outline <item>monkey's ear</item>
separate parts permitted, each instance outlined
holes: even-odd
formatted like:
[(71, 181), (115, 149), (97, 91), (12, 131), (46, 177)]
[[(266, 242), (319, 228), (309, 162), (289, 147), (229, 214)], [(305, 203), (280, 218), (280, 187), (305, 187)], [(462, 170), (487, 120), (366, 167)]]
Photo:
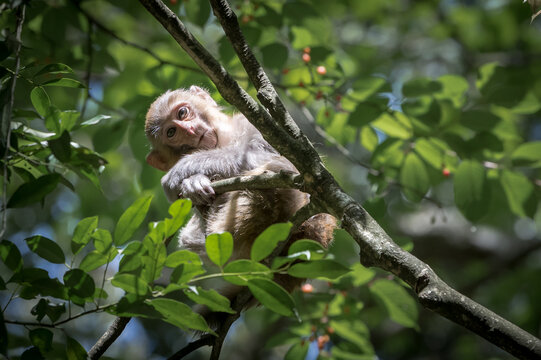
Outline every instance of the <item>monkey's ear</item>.
[(169, 170), (167, 164), (167, 163), (161, 154), (161, 153), (156, 150), (152, 150), (147, 156), (146, 158), (146, 162), (151, 166), (159, 170), (166, 172)]
[(216, 106), (218, 105), (206, 90), (200, 87), (193, 85), (189, 88), (189, 90), (190, 92), (196, 95), (201, 97), (206, 101)]

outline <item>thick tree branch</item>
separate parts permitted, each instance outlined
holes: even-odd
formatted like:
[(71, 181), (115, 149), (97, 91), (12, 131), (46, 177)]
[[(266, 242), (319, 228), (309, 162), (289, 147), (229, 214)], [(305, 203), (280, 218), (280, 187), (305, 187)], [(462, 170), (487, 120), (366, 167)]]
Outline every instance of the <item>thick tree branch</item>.
[[(313, 147), (297, 128), (259, 64), (251, 52), (242, 35), (235, 15), (225, 0), (211, 0), (214, 12), (221, 23), (258, 92), (258, 98), (267, 106), (268, 111), (261, 106), (244, 91), (215, 59), (194, 38), (174, 13), (158, 0), (139, 0), (212, 80), (224, 99), (235, 106), (262, 132), (265, 139), (292, 162), (302, 172), (307, 192), (326, 205), (326, 211), (343, 218), (343, 226), (361, 246), (361, 262), (366, 266), (376, 266), (394, 274), (409, 284), (417, 294), (422, 305), (469, 329), (519, 358), (528, 359), (541, 358), (541, 341), (518, 327), (452, 289), (441, 280), (428, 266), (412, 255), (399, 248), (365, 210), (340, 188), (332, 176), (326, 171)], [(280, 125), (273, 121), (271, 115)]]

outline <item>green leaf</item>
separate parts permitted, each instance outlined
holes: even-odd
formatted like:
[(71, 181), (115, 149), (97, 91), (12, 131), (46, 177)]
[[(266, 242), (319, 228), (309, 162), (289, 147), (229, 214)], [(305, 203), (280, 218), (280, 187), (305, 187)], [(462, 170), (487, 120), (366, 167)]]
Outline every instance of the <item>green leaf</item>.
[(377, 146), (379, 142), (379, 140), (376, 131), (370, 126), (366, 126), (361, 128), (361, 139), (360, 141), (362, 146), (368, 150), (368, 151), (373, 152)]
[(13, 194), (9, 200), (7, 206), (9, 208), (21, 208), (42, 200), (45, 196), (53, 191), (58, 184), (61, 178), (60, 174), (53, 173), (51, 174), (47, 174), (29, 182), (22, 184)]
[[(268, 267), (258, 262), (253, 261), (245, 259), (242, 259), (231, 262), (225, 266), (224, 271), (224, 279), (229, 282), (241, 286), (246, 285), (248, 280), (256, 278), (272, 278), (272, 274)], [(241, 274), (239, 275), (226, 275), (229, 273)]]
[(482, 110), (469, 110), (465, 111), (461, 114), (460, 123), (465, 126), (473, 130), (478, 131), (491, 131), (500, 123), (502, 119), (496, 115), (488, 111)]
[(388, 137), (403, 139), (409, 139), (412, 135), (412, 126), (411, 122), (407, 117), (407, 116), (399, 112), (395, 112), (394, 116), (387, 113), (382, 113), (377, 119), (373, 121), (371, 125), (385, 133)]
[(196, 24), (200, 27), (204, 27), (208, 20), (210, 16), (211, 12), (210, 4), (205, 1), (188, 1), (183, 3), (186, 13), (186, 19), (192, 23)]
[(441, 99), (450, 99), (456, 107), (461, 107), (464, 103), (466, 99), (465, 95), (469, 87), (468, 81), (464, 78), (460, 76), (454, 75), (445, 75), (438, 78), (438, 80), (441, 84), (442, 88), (440, 92), (436, 94), (436, 98)]
[(165, 266), (172, 268), (174, 268), (182, 264), (192, 264), (201, 265), (202, 263), (199, 255), (193, 252), (186, 250), (178, 250), (168, 255), (165, 261)]
[(147, 213), (153, 196), (149, 195), (150, 196), (144, 196), (138, 199), (121, 215), (114, 232), (114, 241), (115, 245), (120, 246), (129, 241), (137, 229), (143, 221)]
[(40, 116), (45, 117), (49, 110), (51, 103), (49, 96), (46, 92), (41, 86), (36, 86), (31, 92), (30, 96), (32, 104)]
[(278, 223), (270, 226), (261, 233), (255, 240), (252, 246), (251, 251), (250, 258), (254, 261), (261, 261), (273, 252), (279, 242), (283, 241), (287, 239), (293, 223)]
[(291, 255), (296, 253), (308, 251), (312, 253), (321, 253), (325, 252), (325, 248), (319, 243), (313, 240), (305, 239), (301, 239), (296, 241), (292, 244), (291, 245), (288, 250), (288, 255)]
[(147, 295), (149, 291), (149, 285), (139, 277), (133, 274), (116, 274), (111, 281), (112, 285), (113, 285), (122, 289), (128, 293), (135, 294), (141, 296)]
[(68, 78), (60, 78), (58, 79), (53, 79), (45, 82), (40, 85), (43, 86), (56, 86), (60, 87), (77, 88), (85, 88), (85, 85), (78, 81), (74, 79)]
[(217, 291), (213, 290), (206, 290), (200, 287), (191, 287), (184, 290), (185, 295), (196, 303), (204, 305), (208, 307), (211, 311), (216, 312), (224, 312), (233, 314), (235, 311), (231, 309), (229, 299), (224, 296), (220, 295)]
[(33, 346), (38, 348), (43, 355), (52, 349), (53, 332), (47, 329), (41, 328), (36, 328), (38, 329), (33, 329), (29, 331), (29, 338)]
[(11, 242), (7, 240), (2, 240), (0, 243), (0, 257), (7, 268), (15, 272), (19, 271), (23, 266), (23, 262), (21, 254), (19, 250), (16, 245)]
[(38, 235), (25, 239), (25, 240), (30, 250), (49, 262), (59, 264), (63, 264), (65, 261), (65, 256), (62, 250), (58, 244), (51, 240), (42, 236)]
[(362, 127), (366, 125), (377, 119), (386, 109), (379, 106), (380, 105), (370, 102), (359, 102), (354, 111), (350, 114), (348, 120), (348, 124), (357, 127)]
[(71, 250), (74, 255), (78, 254), (83, 247), (90, 241), (92, 234), (97, 227), (98, 223), (98, 216), (94, 216), (85, 218), (79, 221), (74, 231), (73, 237), (71, 241)]
[(418, 310), (415, 301), (409, 293), (400, 285), (388, 280), (376, 280), (369, 288), (371, 293), (379, 299), (381, 300), (392, 320), (406, 327), (417, 329), (419, 328), (417, 324), (418, 316)]
[[(370, 341), (370, 331), (364, 323), (360, 321), (349, 321), (347, 319), (343, 320), (333, 320), (328, 324), (334, 329), (336, 334), (342, 338), (356, 345), (357, 348), (364, 354), (373, 354), (374, 350)], [(364, 359), (357, 355), (355, 359)], [(371, 356), (370, 359), (374, 359), (374, 356)], [(334, 347), (333, 349), (333, 355), (334, 353)]]
[(535, 214), (537, 206), (537, 201), (534, 195), (534, 186), (530, 180), (521, 174), (507, 170), (503, 170), (500, 177), (500, 181), (503, 188), (511, 210), (515, 214), (521, 217), (529, 217), (533, 218)]
[(283, 316), (293, 316), (294, 314), (295, 304), (290, 294), (280, 286), (272, 281), (267, 279), (250, 279), (247, 284), (248, 287), (256, 299), (267, 308)]
[(232, 254), (233, 250), (233, 239), (230, 233), (225, 232), (218, 234), (212, 234), (207, 236), (205, 244), (207, 254), (210, 260), (217, 265), (221, 267), (228, 261)]
[(87, 254), (80, 263), (79, 268), (87, 272), (94, 270), (107, 263), (109, 257), (98, 251), (94, 250)]
[(442, 85), (440, 82), (436, 81), (426, 78), (415, 78), (415, 79), (408, 81), (403, 85), (402, 92), (405, 97), (415, 97), (425, 95), (430, 95), (439, 91), (442, 89)]
[(163, 320), (172, 324), (184, 330), (188, 329), (192, 329), (210, 333), (216, 335), (210, 328), (202, 316), (192, 311), (190, 307), (185, 304), (175, 300), (166, 298), (157, 298), (150, 300), (146, 300), (146, 302), (162, 315)]
[(109, 231), (104, 229), (96, 229), (96, 230), (92, 235), (93, 240), (94, 238), (94, 245), (97, 251), (98, 251), (104, 254), (109, 250), (112, 245), (112, 237)]
[(355, 287), (359, 287), (366, 284), (373, 279), (376, 274), (375, 271), (365, 267), (358, 263), (352, 265), (352, 271), (347, 275), (352, 279), (352, 283)]
[(295, 277), (304, 278), (318, 278), (335, 279), (349, 272), (350, 269), (339, 263), (333, 260), (327, 259), (320, 260), (305, 262), (295, 264), (288, 269), (288, 274)]
[(430, 180), (424, 163), (414, 152), (410, 152), (406, 157), (400, 173), (400, 182), (402, 186), (402, 190), (404, 194), (410, 201), (417, 202), (421, 201), (428, 190), (430, 186)]
[(84, 271), (80, 269), (73, 269), (66, 272), (63, 278), (65, 286), (68, 288), (70, 295), (74, 295), (83, 298), (92, 297), (95, 291), (95, 287), (94, 280)]
[(541, 167), (541, 141), (535, 141), (531, 142), (528, 142), (520, 145), (512, 152), (511, 157), (513, 163), (519, 166), (530, 166)]
[(49, 64), (45, 66), (38, 72), (33, 76), (34, 78), (40, 75), (47, 74), (64, 74), (73, 73), (73, 70), (67, 65), (60, 63), (55, 63), (53, 64)]
[(303, 341), (295, 344), (289, 349), (284, 358), (284, 360), (290, 360), (305, 359), (308, 352), (309, 347), (310, 343), (309, 341)]
[(54, 156), (60, 161), (65, 163), (70, 161), (71, 155), (71, 139), (68, 131), (63, 131), (62, 135), (58, 138), (50, 140), (48, 140), (48, 144)]
[(288, 55), (288, 51), (287, 47), (282, 44), (278, 43), (272, 43), (261, 48), (261, 52), (263, 59), (263, 64), (267, 67), (280, 70), (283, 69), (287, 61)]
[(66, 338), (66, 355), (68, 360), (85, 360), (89, 357), (88, 356), (83, 346), (82, 346), (74, 339), (68, 336)]
[(111, 116), (107, 115), (99, 115), (92, 117), (92, 118), (85, 121), (80, 124), (81, 127), (85, 127), (97, 124), (103, 120), (106, 120), (111, 118)]
[(467, 219), (471, 221), (476, 221), (482, 218), (487, 212), (489, 208), (490, 194), (486, 179), (486, 173), (484, 167), (474, 160), (465, 160), (459, 166), (454, 177), (454, 188), (455, 202), (458, 208)]
[(171, 204), (168, 211), (172, 218), (165, 219), (166, 229), (166, 235), (167, 237), (171, 236), (178, 231), (179, 228), (184, 224), (186, 219), (190, 212), (191, 208), (191, 201), (184, 199), (179, 199)]

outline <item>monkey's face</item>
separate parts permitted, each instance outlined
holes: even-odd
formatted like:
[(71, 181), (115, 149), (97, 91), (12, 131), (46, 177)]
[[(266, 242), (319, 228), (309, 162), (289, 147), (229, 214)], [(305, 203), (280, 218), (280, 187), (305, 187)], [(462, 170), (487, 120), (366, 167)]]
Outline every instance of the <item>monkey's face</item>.
[[(216, 130), (209, 121), (210, 113), (209, 109), (218, 109), (216, 104), (204, 90), (198, 88), (202, 93), (191, 89), (187, 90), (181, 89), (167, 92), (158, 98), (151, 106), (147, 114), (145, 126), (147, 137), (151, 140), (154, 149), (147, 158), (147, 162), (158, 169), (166, 171), (182, 156), (197, 150), (215, 148), (218, 143), (218, 136)], [(210, 98), (211, 103), (206, 97)]]

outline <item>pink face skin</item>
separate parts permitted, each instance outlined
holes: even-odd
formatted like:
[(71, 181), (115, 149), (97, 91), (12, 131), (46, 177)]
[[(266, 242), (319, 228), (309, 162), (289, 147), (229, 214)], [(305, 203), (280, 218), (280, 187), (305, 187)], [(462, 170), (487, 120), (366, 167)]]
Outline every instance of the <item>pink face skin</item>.
[(217, 143), (217, 138), (216, 133), (206, 121), (196, 114), (188, 103), (181, 103), (174, 107), (167, 118), (162, 125), (160, 136), (165, 144), (179, 150), (202, 149), (210, 149), (216, 147)]

